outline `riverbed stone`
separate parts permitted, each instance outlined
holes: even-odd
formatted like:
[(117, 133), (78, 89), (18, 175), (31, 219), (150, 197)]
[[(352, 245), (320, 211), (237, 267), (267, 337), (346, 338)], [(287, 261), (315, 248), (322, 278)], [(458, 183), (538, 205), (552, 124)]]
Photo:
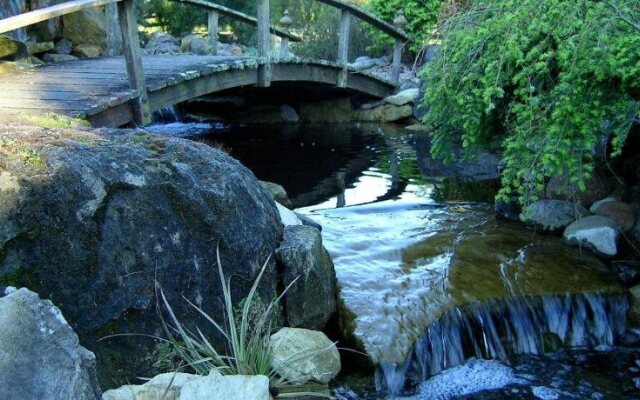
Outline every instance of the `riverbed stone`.
[(79, 44), (73, 48), (73, 55), (74, 55), (80, 58), (91, 58), (100, 57), (102, 50), (99, 46), (88, 44)]
[(20, 41), (11, 38), (5, 35), (0, 35), (0, 60), (7, 60), (12, 61), (21, 59), (27, 56), (28, 54), (27, 48), (25, 44)]
[[(3, 167), (0, 180), (0, 285), (20, 285), (45, 294), (60, 307), (85, 346), (96, 353), (102, 386), (107, 389), (141, 376), (153, 376), (158, 372), (152, 366), (156, 342), (140, 337), (112, 338), (97, 342), (101, 337), (120, 333), (155, 334), (163, 330), (156, 309), (156, 282), (162, 289), (169, 303), (183, 324), (194, 329), (196, 325), (216, 343), (222, 343), (221, 336), (186, 303), (183, 296), (217, 319), (224, 315), (221, 299), (222, 293), (216, 267), (218, 246), (225, 275), (232, 278), (233, 302), (237, 303), (246, 297), (261, 266), (280, 244), (283, 232), (275, 203), (249, 170), (223, 152), (205, 145), (179, 138), (148, 134), (141, 131), (81, 131), (2, 126), (0, 130), (0, 163)], [(274, 259), (268, 263), (258, 290), (259, 297), (266, 303), (275, 297), (281, 284)]]
[(359, 110), (354, 113), (354, 120), (362, 122), (395, 122), (412, 116), (413, 112), (412, 106), (408, 105), (397, 106), (390, 104), (385, 104), (374, 108), (365, 110)]
[(276, 183), (269, 182), (265, 181), (259, 181), (261, 186), (271, 195), (274, 200), (285, 207), (290, 209), (292, 208), (292, 204), (284, 187)]
[(325, 384), (335, 377), (340, 372), (341, 366), (340, 355), (335, 345), (323, 332), (297, 328), (283, 328), (271, 336), (271, 345), (273, 352), (272, 366), (275, 372), (293, 385), (301, 385), (310, 381), (314, 381)]
[(29, 55), (39, 54), (54, 50), (54, 44), (51, 40), (47, 42), (28, 42), (26, 43), (27, 49)]
[(409, 104), (414, 102), (418, 98), (419, 92), (419, 88), (411, 88), (402, 91), (392, 96), (385, 98), (384, 101), (390, 104), (397, 106), (401, 106)]
[(322, 238), (319, 230), (309, 226), (300, 225), (285, 227), (283, 240), (276, 252), (276, 258), (283, 267), (284, 283), (286, 287), (295, 281), (286, 293), (285, 300), (289, 325), (293, 327), (304, 327), (312, 329), (323, 329), (330, 318), (336, 310), (336, 298), (337, 294), (336, 277), (334, 266), (329, 254), (322, 244)]
[(73, 43), (67, 39), (64, 38), (55, 43), (55, 52), (59, 54), (71, 54), (71, 53), (73, 49)]
[(586, 182), (586, 189), (583, 191), (578, 188), (577, 184), (570, 182), (566, 177), (560, 176), (552, 176), (546, 186), (546, 197), (549, 199), (554, 199), (572, 201), (577, 201), (587, 208), (595, 202), (608, 196), (611, 191), (612, 187), (609, 179), (598, 173), (594, 173)]
[(96, 372), (96, 360), (94, 354), (80, 345), (77, 335), (67, 323), (60, 310), (47, 300), (41, 300), (37, 294), (25, 288), (17, 289), (9, 288), (5, 297), (0, 298), (0, 377), (0, 399), (34, 399), (51, 400), (60, 399), (79, 400), (100, 399), (101, 391), (97, 383)]
[(69, 54), (64, 54), (48, 53), (44, 55), (43, 60), (48, 63), (56, 63), (72, 61), (79, 60), (77, 59), (79, 58)]
[(298, 123), (300, 119), (300, 117), (294, 108), (288, 105), (285, 104), (280, 106), (280, 115), (282, 119), (282, 122), (292, 124)]
[(166, 54), (173, 55), (182, 53), (179, 40), (169, 34), (161, 32), (155, 32), (151, 37), (146, 44), (144, 48), (147, 52), (147, 54), (152, 55)]
[(623, 232), (626, 232), (632, 229), (634, 225), (636, 217), (636, 209), (630, 204), (615, 200), (605, 202), (598, 205), (593, 212), (596, 214), (613, 219), (619, 225)]
[(557, 232), (563, 229), (576, 220), (583, 217), (590, 215), (589, 210), (578, 204), (572, 202), (559, 200), (540, 200), (525, 207), (523, 214), (526, 219), (526, 223), (533, 226), (538, 230), (542, 232)]
[(617, 245), (620, 233), (620, 228), (616, 222), (610, 218), (597, 215), (581, 218), (567, 226), (563, 235), (564, 242), (568, 244), (587, 248), (604, 257), (611, 257), (616, 255), (618, 251)]

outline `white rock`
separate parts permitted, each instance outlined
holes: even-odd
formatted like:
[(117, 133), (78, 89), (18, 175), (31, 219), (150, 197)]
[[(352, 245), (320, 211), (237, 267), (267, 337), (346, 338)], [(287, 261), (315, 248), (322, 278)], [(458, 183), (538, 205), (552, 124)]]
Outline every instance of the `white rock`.
[(582, 218), (572, 223), (566, 227), (563, 237), (566, 242), (571, 245), (583, 246), (603, 256), (614, 256), (617, 252), (617, 242), (620, 234), (620, 230), (616, 222), (609, 218), (597, 215)]
[(335, 345), (323, 332), (297, 328), (284, 328), (271, 336), (271, 344), (273, 351), (273, 357), (272, 366), (275, 372), (292, 384), (300, 385), (312, 380), (325, 384), (337, 375), (341, 368), (340, 355)]
[(183, 373), (166, 373), (158, 375), (149, 381), (142, 385), (126, 385), (119, 388), (106, 391), (103, 395), (102, 400), (158, 400), (162, 399), (171, 400), (178, 400), (183, 386), (188, 382), (192, 380), (201, 379), (201, 376)]
[(238, 375), (222, 376), (217, 370), (213, 370), (208, 376), (202, 376), (183, 373), (167, 373), (158, 375), (143, 385), (128, 385), (105, 392), (102, 399), (107, 400), (234, 400), (270, 400), (269, 381), (266, 376), (248, 376)]
[(298, 217), (294, 212), (290, 210), (276, 202), (276, 204), (280, 217), (281, 221), (284, 226), (303, 225), (302, 221)]
[(384, 102), (398, 106), (405, 105), (414, 102), (418, 98), (419, 92), (419, 88), (414, 88), (410, 89), (407, 89), (400, 92), (395, 95), (385, 98)]
[(270, 400), (269, 385), (269, 380), (266, 376), (258, 375), (254, 376), (236, 375), (223, 376), (215, 370), (205, 377), (187, 382), (183, 387), (180, 395), (179, 400)]

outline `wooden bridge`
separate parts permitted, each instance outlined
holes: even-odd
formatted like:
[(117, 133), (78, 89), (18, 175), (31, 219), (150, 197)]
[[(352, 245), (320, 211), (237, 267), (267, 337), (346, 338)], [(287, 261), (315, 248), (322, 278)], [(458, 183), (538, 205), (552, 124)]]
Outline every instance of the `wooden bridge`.
[[(379, 19), (368, 12), (343, 0), (316, 0), (341, 10), (337, 61), (299, 59), (291, 56), (288, 49), (289, 42), (302, 40), (289, 32), (290, 18), (286, 14), (281, 21), (282, 27), (273, 27), (270, 23), (269, 0), (257, 0), (257, 14), (256, 18), (205, 0), (171, 0), (205, 8), (208, 12), (209, 39), (215, 49), (218, 43), (218, 19), (221, 14), (256, 26), (258, 31), (258, 57), (236, 57), (181, 55), (142, 56), (139, 43), (138, 29), (132, 0), (75, 0), (0, 20), (0, 33), (7, 32), (85, 9), (117, 3), (123, 42), (124, 57), (104, 57), (44, 65), (12, 73), (0, 75), (0, 113), (5, 119), (20, 115), (35, 115), (50, 112), (86, 119), (94, 126), (117, 127), (131, 122), (140, 125), (149, 124), (151, 112), (192, 98), (227, 89), (245, 86), (269, 87), (272, 82), (291, 81), (321, 83), (349, 89), (381, 98), (393, 92), (399, 81), (402, 50), (408, 39), (402, 28), (406, 21), (402, 16), (396, 18), (395, 26)], [(353, 15), (396, 39), (391, 81), (370, 74), (349, 70), (348, 62), (350, 19)], [(270, 34), (281, 37), (281, 45), (278, 57), (270, 57)]]

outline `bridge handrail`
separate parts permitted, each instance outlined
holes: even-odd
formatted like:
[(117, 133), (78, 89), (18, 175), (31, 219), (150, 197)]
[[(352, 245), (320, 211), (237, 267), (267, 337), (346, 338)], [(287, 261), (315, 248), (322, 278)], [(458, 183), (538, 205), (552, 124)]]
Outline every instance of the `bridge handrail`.
[(0, 20), (0, 33), (4, 33), (29, 26), (38, 23), (86, 9), (123, 1), (125, 0), (73, 0), (64, 3), (36, 10), (3, 19)]
[[(221, 14), (240, 21), (254, 26), (258, 26), (258, 22), (257, 18), (251, 16), (236, 10), (204, 0), (169, 0), (173, 2), (189, 4), (217, 12)], [(285, 37), (294, 42), (299, 42), (303, 40), (301, 38), (283, 29), (274, 26), (270, 26), (270, 32), (275, 35), (281, 37)]]
[(401, 29), (379, 18), (372, 13), (363, 8), (351, 3), (349, 3), (343, 0), (314, 0), (341, 10), (345, 10), (351, 13), (351, 14), (364, 21), (392, 37), (392, 38), (402, 40), (406, 42), (410, 40), (407, 34)]

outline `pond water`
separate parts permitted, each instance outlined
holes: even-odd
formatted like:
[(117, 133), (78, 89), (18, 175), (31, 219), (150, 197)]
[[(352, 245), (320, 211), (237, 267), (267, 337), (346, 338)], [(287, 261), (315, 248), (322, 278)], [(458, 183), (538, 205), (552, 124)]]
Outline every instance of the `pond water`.
[[(343, 126), (247, 127), (201, 131), (207, 127), (176, 125), (176, 130), (213, 146), (223, 148), (252, 170), (259, 179), (283, 184), (297, 211), (321, 223), (324, 243), (333, 258), (341, 291), (342, 336), (366, 353), (378, 366), (376, 375), (357, 380), (345, 377), (336, 393), (343, 399), (408, 397), (412, 399), (493, 398), (638, 398), (638, 351), (611, 348), (625, 329), (626, 299), (616, 280), (599, 260), (588, 253), (562, 245), (556, 236), (535, 235), (523, 225), (495, 220), (490, 203), (496, 190), (495, 180), (473, 181), (438, 176), (446, 169), (429, 158), (428, 133), (410, 133), (392, 126)], [(609, 350), (603, 354), (625, 353), (600, 369), (587, 367), (605, 357), (591, 349)], [(580, 350), (573, 353), (560, 349), (569, 346)]]

